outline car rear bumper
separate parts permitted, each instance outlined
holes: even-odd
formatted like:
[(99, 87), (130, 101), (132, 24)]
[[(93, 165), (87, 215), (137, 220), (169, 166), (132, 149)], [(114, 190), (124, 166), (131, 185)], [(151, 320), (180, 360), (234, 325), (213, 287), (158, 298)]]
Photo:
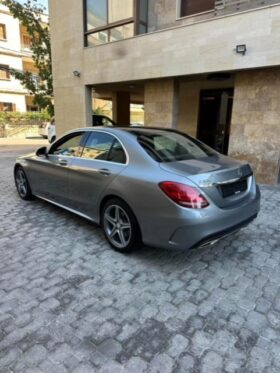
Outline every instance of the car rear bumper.
[[(146, 244), (153, 246), (167, 248), (190, 249), (196, 247), (205, 246), (212, 243), (228, 235), (233, 233), (246, 226), (257, 217), (260, 209), (260, 193), (257, 186), (254, 194), (252, 194), (249, 200), (241, 205), (234, 208), (226, 209), (222, 209), (212, 205), (205, 209), (197, 210), (186, 209), (183, 215), (178, 219), (174, 216), (174, 218), (161, 216), (157, 221), (153, 236), (147, 237), (148, 240), (143, 239)], [(169, 220), (169, 225), (165, 224), (167, 219)], [(157, 228), (161, 225), (161, 229)]]
[(252, 217), (236, 225), (214, 234), (204, 238), (203, 240), (195, 244), (192, 248), (203, 247), (215, 244), (215, 243), (224, 238), (239, 231), (240, 229), (245, 227), (249, 225), (253, 220), (257, 218), (258, 214), (257, 214)]

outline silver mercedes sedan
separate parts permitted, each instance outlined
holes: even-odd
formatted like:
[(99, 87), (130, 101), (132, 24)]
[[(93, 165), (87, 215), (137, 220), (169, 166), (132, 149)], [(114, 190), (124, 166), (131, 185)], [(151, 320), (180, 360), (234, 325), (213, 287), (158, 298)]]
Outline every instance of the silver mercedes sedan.
[(114, 249), (125, 253), (143, 244), (159, 247), (187, 249), (212, 244), (223, 237), (239, 230), (256, 218), (260, 208), (260, 193), (250, 166), (219, 154), (201, 142), (181, 132), (154, 128), (101, 128), (84, 128), (71, 131), (50, 146), (38, 149), (36, 153), (18, 158), (14, 168), (15, 183), (20, 197), (25, 200), (30, 200), (35, 196), (75, 213), (101, 225), (107, 240)]

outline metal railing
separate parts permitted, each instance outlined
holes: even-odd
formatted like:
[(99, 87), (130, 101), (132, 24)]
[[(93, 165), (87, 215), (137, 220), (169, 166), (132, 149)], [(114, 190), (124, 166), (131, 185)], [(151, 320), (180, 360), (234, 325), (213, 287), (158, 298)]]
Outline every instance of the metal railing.
[(275, 4), (280, 4), (280, 0), (216, 0), (215, 3), (215, 13), (216, 15), (220, 15), (234, 13), (248, 10)]

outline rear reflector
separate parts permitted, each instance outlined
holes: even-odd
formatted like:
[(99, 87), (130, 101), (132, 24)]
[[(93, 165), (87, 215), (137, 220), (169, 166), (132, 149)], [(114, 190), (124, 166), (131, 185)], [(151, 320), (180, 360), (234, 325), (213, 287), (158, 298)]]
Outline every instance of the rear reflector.
[(209, 204), (205, 197), (202, 195), (200, 193), (197, 189), (184, 184), (169, 181), (165, 181), (160, 183), (159, 185), (162, 191), (172, 200), (176, 203), (184, 207), (197, 209), (206, 208)]

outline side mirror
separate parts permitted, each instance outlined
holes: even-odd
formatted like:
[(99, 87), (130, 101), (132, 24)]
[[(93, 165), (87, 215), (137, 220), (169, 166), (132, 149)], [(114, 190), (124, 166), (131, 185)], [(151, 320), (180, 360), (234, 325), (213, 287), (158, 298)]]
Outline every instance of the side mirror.
[(40, 148), (36, 151), (36, 155), (39, 157), (45, 156), (46, 158), (48, 154), (47, 151), (47, 147), (42, 147)]

